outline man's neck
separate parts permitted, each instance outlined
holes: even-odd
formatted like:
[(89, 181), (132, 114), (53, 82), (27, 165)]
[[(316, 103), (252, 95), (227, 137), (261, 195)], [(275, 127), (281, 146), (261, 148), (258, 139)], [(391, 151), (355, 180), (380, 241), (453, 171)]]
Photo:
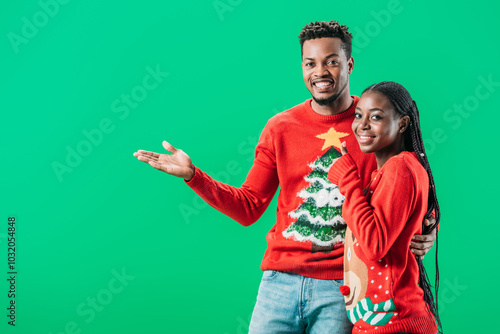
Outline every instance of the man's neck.
[(347, 94), (343, 94), (343, 95), (338, 97), (335, 101), (328, 105), (320, 105), (313, 99), (311, 103), (312, 110), (317, 113), (323, 115), (336, 115), (341, 113), (345, 111), (350, 108), (353, 102), (353, 98), (350, 95), (348, 91)]

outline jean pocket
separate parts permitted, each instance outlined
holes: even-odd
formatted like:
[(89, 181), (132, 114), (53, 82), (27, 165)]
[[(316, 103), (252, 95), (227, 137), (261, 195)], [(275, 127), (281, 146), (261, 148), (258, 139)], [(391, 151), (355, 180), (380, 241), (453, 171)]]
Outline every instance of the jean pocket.
[(330, 283), (331, 281), (333, 285), (338, 288), (343, 285), (344, 285), (344, 283), (343, 279), (339, 279), (341, 280), (330, 280)]
[(269, 281), (273, 280), (278, 276), (279, 272), (274, 270), (266, 270), (263, 272), (262, 281)]

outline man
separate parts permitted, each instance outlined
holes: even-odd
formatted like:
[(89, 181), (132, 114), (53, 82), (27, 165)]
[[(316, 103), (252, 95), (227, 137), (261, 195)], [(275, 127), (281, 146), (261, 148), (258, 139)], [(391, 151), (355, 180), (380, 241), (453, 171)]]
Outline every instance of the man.
[[(240, 189), (216, 181), (193, 165), (188, 155), (164, 141), (163, 146), (171, 155), (140, 150), (133, 154), (141, 161), (148, 163), (154, 168), (185, 179), (186, 183), (209, 204), (245, 226), (253, 224), (267, 208), (280, 184), (281, 188), (278, 200), (277, 221), (267, 235), (268, 246), (261, 267), (264, 272), (250, 326), (250, 333), (351, 333), (352, 327), (346, 316), (344, 299), (339, 291), (343, 276), (343, 244), (346, 226), (341, 214), (343, 198), (336, 186), (328, 181), (327, 174), (335, 159), (341, 156), (341, 142), (345, 140), (361, 172), (364, 183), (368, 184), (372, 170), (377, 169), (373, 155), (362, 154), (351, 129), (351, 125), (358, 97), (349, 95), (349, 76), (355, 66), (351, 53), (351, 36), (347, 27), (334, 21), (310, 23), (303, 28), (299, 36), (301, 45), (304, 82), (313, 98), (271, 118), (263, 130), (256, 149), (254, 163)], [(424, 255), (433, 244), (432, 236), (415, 236), (421, 241), (414, 244), (414, 254)]]

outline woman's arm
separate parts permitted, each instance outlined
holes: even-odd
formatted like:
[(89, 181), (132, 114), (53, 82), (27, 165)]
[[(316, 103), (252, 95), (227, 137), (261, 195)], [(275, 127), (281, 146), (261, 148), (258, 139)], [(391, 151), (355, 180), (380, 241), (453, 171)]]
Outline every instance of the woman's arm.
[(356, 166), (351, 156), (347, 153), (335, 163), (335, 168), (330, 171), (329, 177), (331, 182), (338, 184), (340, 191), (345, 197), (342, 210), (344, 219), (358, 241), (365, 255), (371, 260), (378, 260), (385, 256), (400, 234), (414, 209), (415, 185), (412, 173), (402, 158), (398, 157), (387, 162), (381, 172), (375, 177), (380, 179), (369, 204), (363, 192), (362, 183)]

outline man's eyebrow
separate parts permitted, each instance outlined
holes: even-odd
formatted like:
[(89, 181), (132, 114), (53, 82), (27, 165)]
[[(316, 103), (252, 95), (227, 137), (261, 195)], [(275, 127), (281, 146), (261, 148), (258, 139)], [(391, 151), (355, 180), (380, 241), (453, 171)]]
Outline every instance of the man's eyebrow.
[(333, 53), (329, 55), (325, 58), (335, 57), (339, 57), (339, 54)]
[[(339, 54), (333, 53), (329, 55), (324, 58), (339, 57)], [(315, 58), (306, 57), (306, 58), (303, 59), (305, 60), (315, 60)]]

